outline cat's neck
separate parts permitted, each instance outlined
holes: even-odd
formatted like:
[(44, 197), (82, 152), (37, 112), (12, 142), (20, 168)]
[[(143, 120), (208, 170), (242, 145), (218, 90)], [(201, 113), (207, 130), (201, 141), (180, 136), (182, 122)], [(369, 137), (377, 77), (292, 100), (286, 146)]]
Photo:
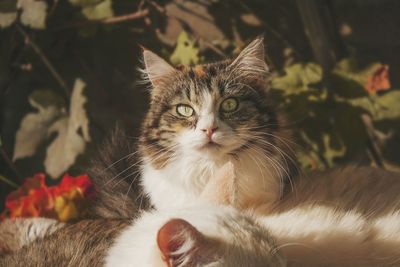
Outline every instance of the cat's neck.
[(162, 168), (158, 169), (152, 165), (148, 160), (142, 167), (142, 183), (146, 192), (149, 196), (156, 208), (168, 208), (172, 206), (180, 206), (197, 200), (200, 194), (211, 177), (214, 177), (215, 174), (222, 165), (229, 161), (234, 164), (238, 182), (243, 191), (239, 193), (238, 203), (242, 208), (246, 208), (259, 205), (257, 203), (273, 203), (280, 198), (283, 190), (282, 177), (283, 173), (278, 171), (275, 165), (271, 164), (271, 160), (264, 159), (258, 155), (254, 155), (247, 151), (243, 151), (238, 157), (228, 156), (217, 158), (210, 158), (203, 155), (194, 154), (188, 155), (183, 154)]

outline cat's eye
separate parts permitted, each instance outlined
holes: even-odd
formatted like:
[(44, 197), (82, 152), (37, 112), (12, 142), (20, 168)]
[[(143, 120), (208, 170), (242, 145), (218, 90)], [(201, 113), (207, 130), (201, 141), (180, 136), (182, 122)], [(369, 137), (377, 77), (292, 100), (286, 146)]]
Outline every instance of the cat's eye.
[(236, 111), (238, 107), (238, 103), (237, 99), (233, 98), (226, 98), (221, 104), (221, 109), (222, 111), (227, 113), (231, 112)]
[(188, 105), (182, 104), (178, 104), (176, 108), (176, 112), (180, 115), (186, 117), (190, 117), (192, 116), (194, 112), (193, 108)]

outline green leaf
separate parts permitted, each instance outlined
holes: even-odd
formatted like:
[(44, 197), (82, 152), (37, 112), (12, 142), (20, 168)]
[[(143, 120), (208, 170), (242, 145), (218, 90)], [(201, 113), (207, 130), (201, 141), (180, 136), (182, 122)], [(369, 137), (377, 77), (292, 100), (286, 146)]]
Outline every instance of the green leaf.
[(85, 6), (96, 5), (104, 1), (105, 0), (69, 0), (69, 1), (72, 5), (79, 6)]
[(71, 98), (70, 104), (69, 115), (62, 118), (54, 123), (49, 129), (49, 134), (56, 132), (58, 135), (49, 146), (46, 153), (46, 158), (44, 164), (47, 172), (51, 177), (56, 178), (60, 176), (64, 172), (73, 165), (78, 155), (83, 153), (87, 142), (91, 140), (89, 133), (89, 120), (84, 106), (86, 105), (87, 99), (84, 95), (85, 83), (78, 78), (75, 83)]
[(309, 91), (311, 85), (319, 83), (322, 79), (322, 68), (318, 65), (314, 63), (307, 63), (305, 64), (295, 64), (286, 68), (285, 69), (285, 76), (277, 77), (272, 80), (272, 88), (277, 89), (282, 91), (284, 95), (295, 94), (300, 94), (298, 93)]
[(115, 16), (112, 7), (112, 0), (105, 0), (93, 5), (84, 5), (82, 8), (82, 13), (87, 19), (92, 20), (98, 20), (107, 18)]
[(343, 157), (346, 153), (346, 147), (342, 140), (340, 139), (339, 138), (340, 144), (340, 145), (337, 149), (332, 143), (332, 138), (330, 134), (325, 133), (322, 135), (323, 145), (323, 155), (329, 167), (333, 167), (334, 165), (334, 161), (336, 158)]
[(176, 47), (173, 53), (171, 54), (170, 59), (171, 63), (175, 65), (180, 65), (178, 64), (187, 65), (191, 65), (198, 64), (200, 60), (199, 59), (199, 49), (194, 40), (189, 36), (187, 32), (183, 31), (182, 31), (178, 37)]
[(374, 121), (400, 119), (400, 90), (392, 90), (380, 96), (370, 97), (364, 97), (353, 99), (347, 100), (350, 104), (356, 107), (359, 107), (364, 109), (370, 113)]
[(23, 10), (22, 11), (20, 18), (22, 23), (23, 24), (32, 28), (37, 29), (44, 29), (45, 27), (45, 23), (47, 12), (47, 5), (46, 1), (34, 0), (18, 0), (18, 8)]

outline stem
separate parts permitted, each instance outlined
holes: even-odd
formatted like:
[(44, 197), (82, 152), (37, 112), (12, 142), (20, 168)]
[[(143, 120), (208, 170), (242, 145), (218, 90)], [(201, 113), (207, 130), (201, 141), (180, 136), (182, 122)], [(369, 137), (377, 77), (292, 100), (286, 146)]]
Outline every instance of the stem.
[(12, 187), (16, 188), (16, 190), (19, 186), (15, 183), (5, 177), (1, 175), (0, 176), (0, 181), (1, 181), (11, 186)]
[(51, 29), (51, 31), (57, 31), (62, 30), (79, 27), (97, 24), (113, 24), (127, 21), (136, 20), (145, 17), (149, 14), (149, 10), (147, 9), (143, 9), (129, 14), (113, 17), (101, 20), (78, 21), (65, 26), (60, 27)]
[(8, 165), (10, 169), (14, 174), (17, 179), (18, 182), (21, 183), (22, 183), (23, 179), (23, 177), (22, 175), (15, 166), (12, 161), (9, 157), (5, 151), (3, 147), (0, 147), (0, 154), (3, 159), (7, 165)]
[(70, 95), (70, 91), (65, 81), (58, 72), (45, 55), (40, 48), (30, 37), (23, 29), (20, 25), (16, 25), (19, 32), (23, 35), (25, 39), (27, 44), (29, 44), (35, 52), (40, 58), (53, 76), (59, 84), (63, 89), (68, 99)]
[(138, 11), (130, 14), (114, 17), (98, 21), (94, 21), (94, 23), (106, 24), (110, 24), (122, 22), (132, 20), (134, 20), (145, 17), (146, 16), (149, 14), (149, 10), (147, 9), (143, 9), (145, 10)]

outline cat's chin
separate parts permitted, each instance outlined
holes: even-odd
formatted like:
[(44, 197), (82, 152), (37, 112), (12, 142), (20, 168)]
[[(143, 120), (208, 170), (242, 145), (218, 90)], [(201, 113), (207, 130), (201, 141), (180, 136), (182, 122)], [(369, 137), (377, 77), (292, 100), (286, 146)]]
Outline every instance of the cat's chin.
[(212, 155), (217, 156), (223, 153), (224, 148), (223, 145), (219, 144), (215, 142), (208, 142), (196, 147), (195, 150), (200, 153), (205, 154), (212, 156)]

